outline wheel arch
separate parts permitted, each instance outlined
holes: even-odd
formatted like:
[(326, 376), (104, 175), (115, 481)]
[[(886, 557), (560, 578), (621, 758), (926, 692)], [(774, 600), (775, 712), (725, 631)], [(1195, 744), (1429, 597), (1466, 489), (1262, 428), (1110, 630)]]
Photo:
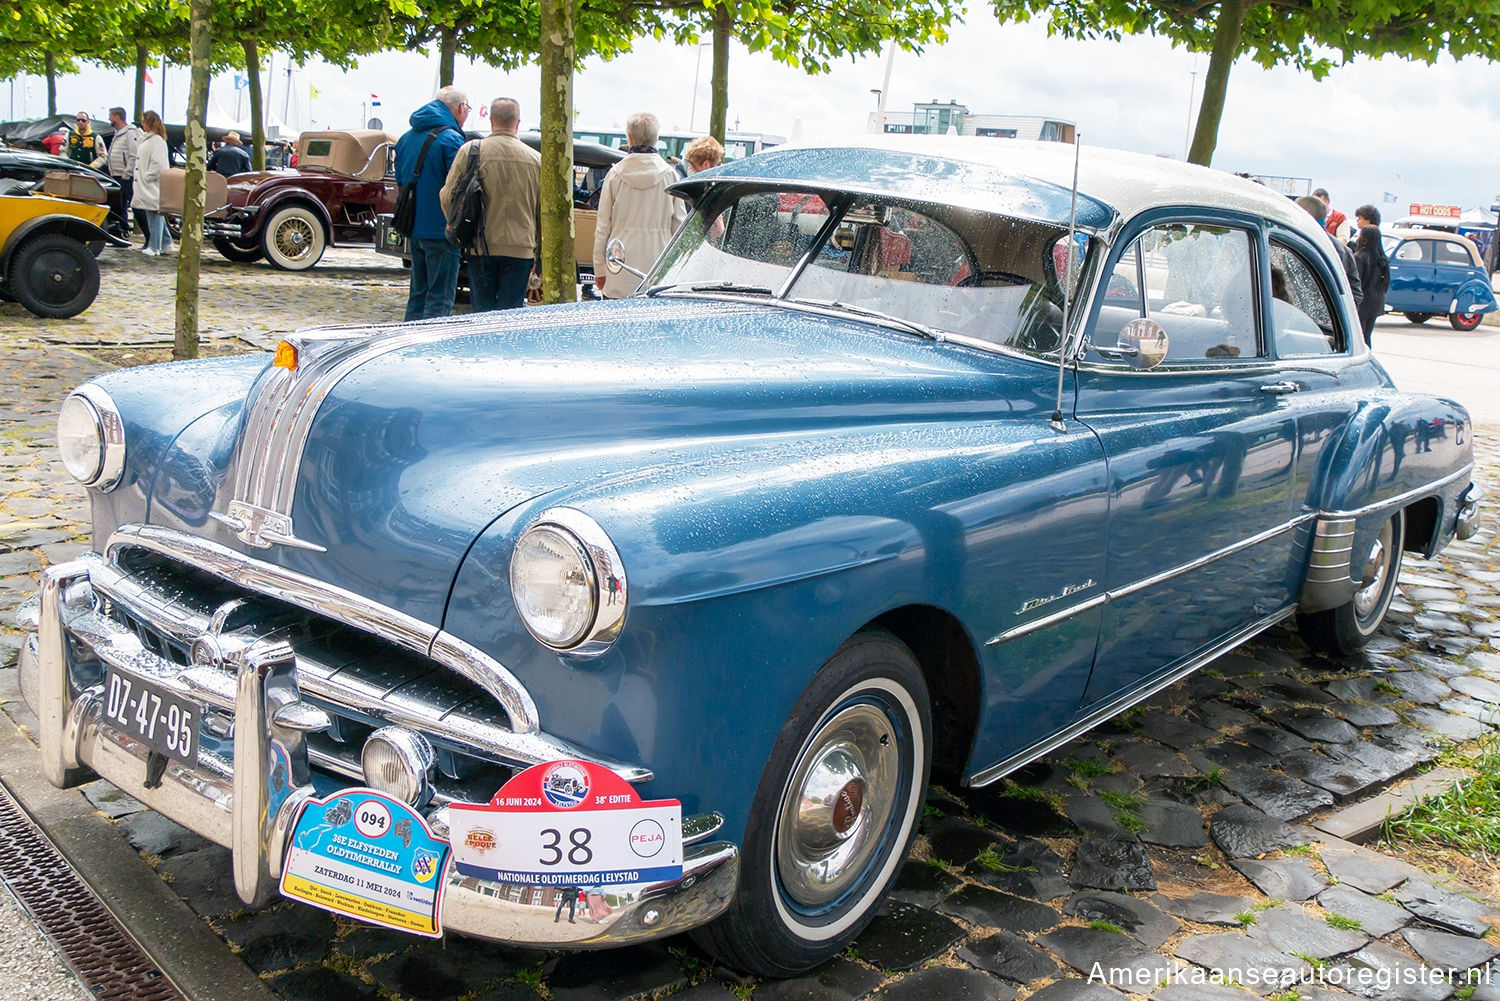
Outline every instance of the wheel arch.
[(1402, 546), (1404, 550), (1419, 553), (1425, 557), (1431, 557), (1439, 547), (1441, 540), (1440, 529), (1444, 506), (1442, 496), (1431, 496), (1419, 499), (1405, 506), (1406, 518)]
[(927, 683), (932, 712), (933, 754), (932, 770), (935, 780), (947, 783), (961, 780), (971, 752), (977, 730), (981, 691), (980, 668), (977, 652), (958, 619), (950, 613), (930, 605), (909, 605), (888, 611), (867, 623), (862, 629), (882, 629), (903, 642), (915, 656)]
[(0, 250), (0, 276), (8, 272), (10, 262), (16, 250), (29, 238), (39, 233), (52, 232), (70, 236), (85, 244), (100, 239), (112, 245), (128, 245), (128, 241), (123, 241), (84, 219), (64, 214), (52, 214), (34, 217), (17, 226)]
[(310, 210), (318, 219), (323, 229), (325, 240), (329, 246), (333, 245), (333, 225), (331, 217), (327, 209), (320, 200), (305, 191), (296, 189), (271, 197), (261, 203), (261, 208), (257, 215), (256, 238), (260, 239), (271, 216), (285, 208), (296, 206)]

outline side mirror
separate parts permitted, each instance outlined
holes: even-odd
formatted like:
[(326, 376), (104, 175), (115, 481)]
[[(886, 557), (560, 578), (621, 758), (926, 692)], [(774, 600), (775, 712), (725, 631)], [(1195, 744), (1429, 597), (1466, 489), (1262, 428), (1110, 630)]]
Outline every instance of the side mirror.
[(1117, 349), (1136, 369), (1149, 371), (1160, 365), (1167, 355), (1169, 347), (1169, 337), (1161, 324), (1151, 318), (1137, 318), (1125, 324), (1118, 336)]
[(645, 273), (627, 264), (625, 260), (625, 246), (622, 240), (617, 237), (610, 240), (607, 245), (605, 254), (606, 268), (611, 275), (617, 275), (623, 270), (630, 273), (638, 278), (644, 279)]

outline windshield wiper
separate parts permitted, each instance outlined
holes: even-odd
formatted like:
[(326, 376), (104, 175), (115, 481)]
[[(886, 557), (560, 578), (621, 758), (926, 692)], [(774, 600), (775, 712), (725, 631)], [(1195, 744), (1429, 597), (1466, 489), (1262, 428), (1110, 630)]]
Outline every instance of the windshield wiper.
[(940, 342), (945, 339), (943, 334), (923, 324), (890, 313), (837, 300), (823, 300), (799, 298), (791, 301), (829, 308), (833, 308), (884, 321), (899, 327), (924, 338)]
[(646, 297), (654, 297), (664, 292), (673, 291), (702, 292), (716, 292), (734, 294), (761, 295), (773, 295), (775, 291), (765, 286), (741, 284), (726, 280), (717, 282), (673, 283), (656, 284), (646, 291)]

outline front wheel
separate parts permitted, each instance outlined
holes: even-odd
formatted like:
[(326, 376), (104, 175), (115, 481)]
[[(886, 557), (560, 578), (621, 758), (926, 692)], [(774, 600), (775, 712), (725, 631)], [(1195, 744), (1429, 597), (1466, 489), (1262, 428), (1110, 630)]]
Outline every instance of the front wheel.
[(237, 263), (253, 263), (260, 260), (264, 255), (264, 250), (258, 243), (238, 241), (228, 237), (216, 236), (212, 240), (215, 250), (229, 261)]
[(262, 245), (266, 258), (277, 268), (290, 271), (302, 271), (313, 267), (320, 259), (327, 244), (321, 220), (312, 210), (302, 205), (290, 205), (274, 211), (266, 223), (262, 236)]
[(757, 976), (781, 978), (798, 975), (838, 955), (868, 925), (903, 861), (926, 790), (931, 758), (931, 710), (925, 679), (910, 649), (886, 632), (867, 632), (855, 636), (836, 651), (808, 686), (780, 732), (761, 778), (746, 831), (739, 890), (724, 915), (695, 933), (700, 944), (729, 965)]
[(1398, 510), (1381, 528), (1365, 559), (1357, 591), (1349, 602), (1335, 608), (1312, 613), (1299, 613), (1297, 619), (1299, 630), (1305, 642), (1315, 650), (1341, 656), (1353, 655), (1362, 649), (1381, 624), (1393, 597), (1402, 563), (1404, 536), (1404, 511)]
[(1402, 314), (1411, 323), (1420, 325), (1431, 319), (1434, 314), (1415, 312), (1406, 312)]
[(30, 237), (16, 250), (11, 259), (8, 278), (9, 290), (27, 310), (40, 317), (53, 318), (70, 318), (87, 309), (96, 298), (100, 283), (100, 272), (96, 261), (83, 242), (61, 233), (44, 233)]
[(1460, 331), (1469, 331), (1475, 329), (1482, 321), (1482, 313), (1451, 313), (1448, 318), (1453, 329)]

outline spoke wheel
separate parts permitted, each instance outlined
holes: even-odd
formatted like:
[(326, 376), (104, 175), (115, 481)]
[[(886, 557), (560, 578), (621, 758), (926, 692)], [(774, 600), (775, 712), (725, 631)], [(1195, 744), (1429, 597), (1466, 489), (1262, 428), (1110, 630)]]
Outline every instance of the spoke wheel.
[(290, 205), (274, 211), (268, 220), (262, 235), (262, 248), (267, 259), (279, 269), (293, 271), (308, 270), (320, 260), (327, 244), (321, 220), (312, 210), (302, 205)]

